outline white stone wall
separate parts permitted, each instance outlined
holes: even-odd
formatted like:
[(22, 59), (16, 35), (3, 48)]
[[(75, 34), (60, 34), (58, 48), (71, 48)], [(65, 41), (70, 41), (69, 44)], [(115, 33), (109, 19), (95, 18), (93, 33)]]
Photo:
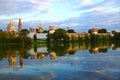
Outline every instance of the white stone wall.
[[(46, 39), (47, 38), (47, 34), (49, 33), (36, 33), (37, 37), (37, 39)], [(33, 39), (34, 33), (30, 33), (28, 34), (27, 35), (27, 36)]]

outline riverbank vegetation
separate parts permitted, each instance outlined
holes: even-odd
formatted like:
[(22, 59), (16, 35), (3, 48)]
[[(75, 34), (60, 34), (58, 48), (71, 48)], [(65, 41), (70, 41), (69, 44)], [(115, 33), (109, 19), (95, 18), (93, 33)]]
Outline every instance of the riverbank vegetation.
[(9, 43), (15, 43), (13, 44), (18, 43), (27, 44), (31, 44), (32, 39), (27, 36), (25, 32), (21, 32), (17, 34), (18, 33), (12, 32), (0, 31), (0, 43), (6, 43), (4, 44)]
[[(120, 32), (115, 32), (114, 34), (108, 33), (106, 29), (100, 29), (98, 34), (95, 34), (90, 32), (90, 31), (91, 30), (87, 31), (91, 33), (87, 33), (82, 33), (81, 35), (78, 33), (73, 33), (73, 36), (72, 33), (69, 33), (63, 29), (57, 29), (54, 33), (50, 34), (50, 32), (47, 36), (47, 40), (46, 38), (47, 42), (51, 43), (54, 42), (52, 43), (57, 42), (89, 42), (93, 43), (98, 42), (96, 43), (101, 42), (113, 42), (117, 41), (120, 42)], [(71, 36), (68, 35), (71, 34)]]

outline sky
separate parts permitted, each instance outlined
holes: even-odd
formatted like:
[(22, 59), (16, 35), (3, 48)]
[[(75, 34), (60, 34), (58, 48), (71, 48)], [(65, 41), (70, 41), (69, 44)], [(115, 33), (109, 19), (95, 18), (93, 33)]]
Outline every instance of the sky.
[(73, 29), (77, 32), (87, 32), (89, 29), (94, 28), (99, 28), (97, 29), (105, 28), (109, 31), (113, 30), (120, 31), (120, 0), (0, 0), (0, 29), (6, 30), (8, 24), (10, 20), (12, 20), (15, 26), (16, 31), (17, 31), (18, 23), (18, 19), (21, 18), (22, 20), (24, 30), (25, 29), (29, 29), (30, 27), (34, 28), (38, 28), (39, 25), (43, 25), (46, 30), (48, 30), (51, 25), (55, 26), (57, 28), (55, 29), (61, 28), (65, 29), (66, 31), (69, 26), (69, 29)]

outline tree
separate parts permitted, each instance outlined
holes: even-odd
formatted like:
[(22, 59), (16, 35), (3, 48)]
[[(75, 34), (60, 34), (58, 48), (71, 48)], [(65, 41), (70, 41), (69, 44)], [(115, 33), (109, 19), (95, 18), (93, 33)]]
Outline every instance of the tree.
[(33, 36), (34, 41), (37, 41), (37, 35), (35, 33)]
[(71, 33), (77, 33), (72, 29), (70, 29), (66, 32)]
[(90, 29), (89, 28), (88, 33), (92, 33), (92, 29)]
[(116, 32), (113, 37), (114, 42), (115, 41), (119, 41), (120, 39), (120, 32)]
[(54, 39), (52, 40), (59, 41), (69, 41), (69, 38), (66, 31), (63, 29), (59, 29), (55, 31), (52, 37)]
[(22, 29), (21, 32), (24, 33), (28, 34), (30, 32), (26, 29)]
[(99, 28), (98, 33), (107, 33), (107, 30), (104, 28), (100, 29)]
[(31, 38), (27, 36), (26, 32), (25, 31), (21, 31), (16, 39), (18, 40), (16, 41), (19, 41), (23, 43), (23, 44), (30, 43), (31, 43)]
[(52, 34), (48, 34), (47, 39), (48, 41), (52, 41), (50, 40), (55, 41), (69, 41), (70, 38), (69, 37), (67, 34), (67, 33), (68, 32), (63, 29), (58, 29)]

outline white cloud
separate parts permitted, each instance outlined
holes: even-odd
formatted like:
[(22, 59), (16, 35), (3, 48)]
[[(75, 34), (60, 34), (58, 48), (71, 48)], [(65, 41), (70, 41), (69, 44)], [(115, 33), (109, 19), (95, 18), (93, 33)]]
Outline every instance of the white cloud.
[(76, 4), (77, 3), (83, 6), (86, 5), (88, 5), (89, 3), (89, 5), (93, 2), (90, 0), (76, 0)]
[[(65, 4), (68, 3), (71, 10), (76, 13), (78, 12), (78, 15), (71, 16), (73, 15), (73, 14), (66, 18), (66, 21), (65, 19), (66, 15), (62, 20), (62, 17), (60, 18), (58, 17), (57, 19), (56, 17), (60, 15), (61, 16), (65, 16), (62, 13), (58, 14), (57, 12), (57, 15), (54, 19), (53, 15), (52, 14), (48, 16), (46, 18), (46, 14), (43, 13), (47, 13), (47, 14), (52, 12), (53, 8), (56, 9), (55, 7), (57, 7), (58, 10), (58, 6), (53, 6), (56, 1), (57, 1), (57, 5), (59, 1), (59, 5), (60, 4), (64, 2), (64, 0), (4, 0), (0, 0), (0, 24), (5, 23), (3, 24), (7, 24), (6, 20), (7, 21), (9, 21), (11, 18), (14, 19), (15, 22), (17, 22), (18, 15), (19, 17), (20, 15), (23, 19), (22, 21), (27, 24), (24, 25), (28, 27), (39, 25), (37, 24), (42, 24), (47, 25), (47, 28), (50, 25), (55, 25), (63, 28), (67, 26), (71, 26), (71, 28), (76, 28), (81, 30), (82, 29), (88, 29), (91, 27), (97, 26), (100, 27), (113, 28), (118, 29), (120, 30), (119, 26), (120, 24), (120, 9), (119, 0), (105, 0), (104, 2), (100, 2), (100, 1), (96, 3), (93, 3), (93, 0), (74, 0), (76, 1), (70, 0), (66, 0), (66, 3), (62, 4), (63, 6), (67, 6), (63, 4)], [(53, 17), (52, 19), (48, 19), (49, 17), (50, 16), (52, 16)], [(75, 10), (73, 11), (73, 8), (77, 10)], [(72, 13), (72, 12), (70, 13), (68, 13), (68, 15)], [(39, 16), (41, 18), (36, 18)], [(76, 4), (73, 3), (77, 2), (76, 3)], [(62, 9), (63, 11), (65, 10), (63, 9)], [(67, 12), (62, 12), (65, 13)], [(43, 14), (45, 15), (41, 15), (42, 14)], [(45, 19), (44, 17), (45, 16)]]
[(39, 10), (40, 11), (48, 10), (48, 12), (50, 8), (53, 0), (0, 0), (0, 14), (9, 14), (20, 13), (31, 12)]

